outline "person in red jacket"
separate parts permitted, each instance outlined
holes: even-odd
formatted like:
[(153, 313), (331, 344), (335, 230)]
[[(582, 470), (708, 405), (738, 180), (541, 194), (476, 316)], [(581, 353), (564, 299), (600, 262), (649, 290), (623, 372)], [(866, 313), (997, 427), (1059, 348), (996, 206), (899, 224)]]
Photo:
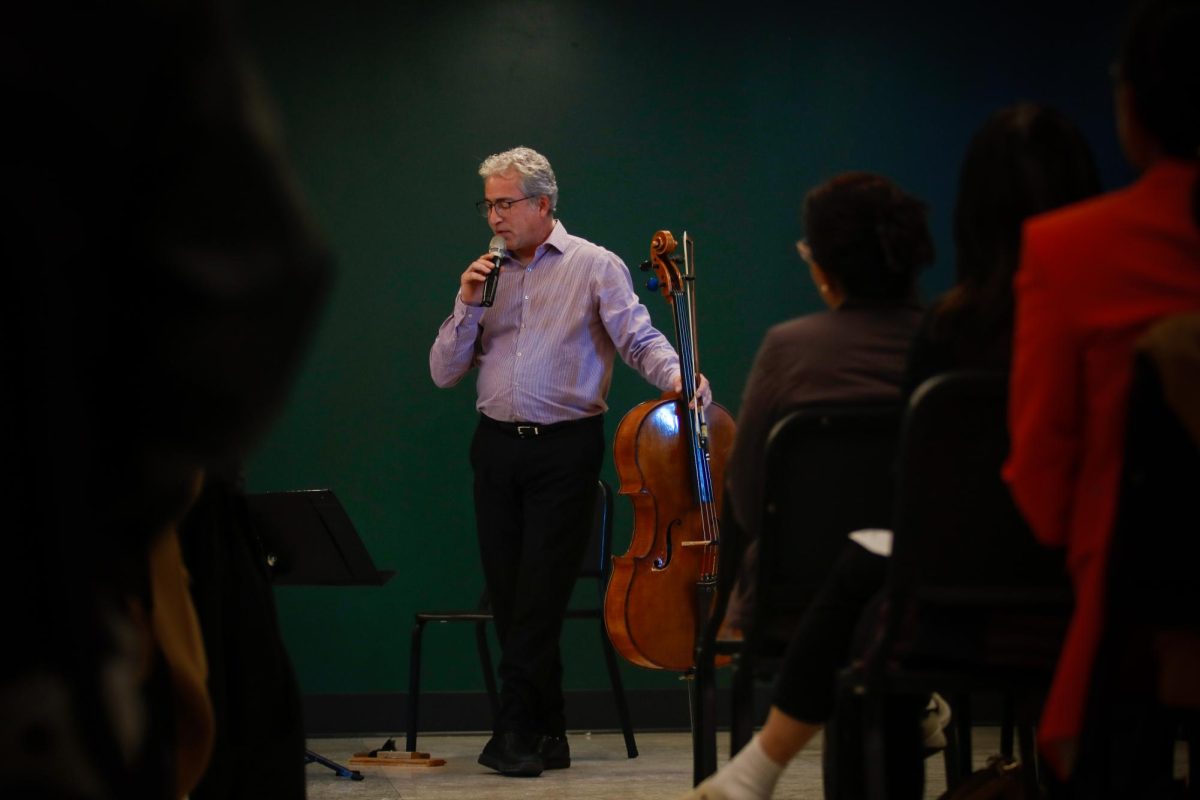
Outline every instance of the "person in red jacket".
[(1004, 472), (1015, 500), (1041, 543), (1065, 549), (1075, 595), (1075, 608), (1039, 727), (1040, 748), (1061, 778), (1070, 774), (1075, 763), (1094, 656), (1103, 626), (1102, 611), (1106, 556), (1113, 523), (1122, 455), (1126, 401), (1132, 370), (1134, 341), (1157, 319), (1200, 308), (1200, 48), (1200, 3), (1195, 0), (1153, 0), (1141, 4), (1131, 15), (1114, 75), (1117, 128), (1125, 154), (1142, 175), (1132, 186), (1031, 219), (1025, 228), (1021, 264), (1015, 279), (1016, 313), (1010, 404), (1011, 453)]

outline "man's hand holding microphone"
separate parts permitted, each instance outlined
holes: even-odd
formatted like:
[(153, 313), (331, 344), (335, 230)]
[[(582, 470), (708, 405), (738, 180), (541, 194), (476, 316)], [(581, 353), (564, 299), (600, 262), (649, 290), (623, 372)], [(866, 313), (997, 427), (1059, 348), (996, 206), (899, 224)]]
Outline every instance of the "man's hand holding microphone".
[(460, 297), (465, 304), (489, 307), (493, 304), (500, 271), (500, 264), (506, 254), (505, 243), (502, 236), (496, 234), (489, 243), (489, 251), (471, 263), (460, 277)]

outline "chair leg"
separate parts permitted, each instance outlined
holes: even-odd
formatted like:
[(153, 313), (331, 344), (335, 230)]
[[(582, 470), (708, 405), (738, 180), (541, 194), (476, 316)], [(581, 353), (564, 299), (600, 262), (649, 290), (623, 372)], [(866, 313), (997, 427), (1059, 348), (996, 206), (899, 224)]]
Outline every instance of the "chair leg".
[[(697, 785), (715, 771), (715, 741), (710, 743), (707, 737), (711, 724), (711, 708), (707, 708), (704, 696), (706, 688), (694, 669), (686, 675), (692, 745), (693, 777), (693, 786)], [(713, 735), (715, 739), (715, 729)]]
[(873, 800), (887, 800), (886, 773), (885, 712), (884, 693), (868, 689), (858, 697), (862, 705), (863, 740), (862, 745), (864, 749), (867, 797)]
[(1002, 699), (1002, 717), (1000, 751), (1003, 756), (1009, 759), (1013, 758), (1013, 746), (1015, 719), (1015, 702), (1012, 695), (1005, 694)]
[(715, 678), (713, 666), (710, 659), (706, 659), (703, 653), (697, 653), (697, 665), (689, 685), (693, 746), (693, 785), (697, 785), (716, 771)]
[(1185, 724), (1187, 746), (1188, 780), (1188, 791), (1191, 797), (1200, 797), (1200, 721), (1192, 717)]
[(409, 682), (407, 704), (407, 713), (406, 750), (411, 752), (416, 750), (416, 746), (418, 727), (419, 695), (421, 660), (421, 645), (424, 622), (418, 619), (413, 626), (410, 642), (410, 659)]
[(629, 709), (615, 654), (601, 618), (599, 630), (601, 643), (625, 742), (628, 758), (638, 758), (638, 751), (634, 736)]
[(1033, 726), (1028, 724), (1017, 725), (1017, 735), (1020, 753), (1021, 772), (1023, 788), (1026, 797), (1036, 798), (1040, 796), (1040, 782), (1038, 772), (1038, 762), (1034, 741), (1035, 735)]
[(499, 698), (490, 650), (487, 639), (486, 621), (475, 623), (475, 635), (479, 660), (491, 708), (493, 731), (499, 718), (500, 711)]
[(752, 661), (746, 652), (738, 656), (734, 669), (730, 689), (731, 707), (730, 754), (731, 759), (752, 739), (755, 712), (754, 705), (754, 669)]
[(964, 778), (972, 773), (973, 765), (973, 719), (971, 694), (965, 692), (956, 696), (955, 702), (956, 706), (952, 706), (952, 714), (956, 715), (958, 720), (957, 733), (959, 751), (958, 756), (958, 773)]
[(960, 771), (961, 759), (960, 753), (961, 749), (961, 741), (958, 728), (959, 724), (956, 712), (952, 709), (950, 721), (944, 732), (946, 740), (946, 747), (943, 752), (943, 758), (947, 789), (955, 789), (965, 777)]

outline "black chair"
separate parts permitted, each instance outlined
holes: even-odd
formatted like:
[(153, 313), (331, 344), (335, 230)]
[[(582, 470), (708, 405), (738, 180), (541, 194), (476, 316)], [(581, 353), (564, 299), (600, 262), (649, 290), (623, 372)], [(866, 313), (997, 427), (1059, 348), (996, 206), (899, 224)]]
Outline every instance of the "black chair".
[[(596, 506), (590, 538), (578, 577), (594, 580), (597, 589), (598, 603), (596, 607), (569, 608), (564, 616), (568, 619), (597, 619), (602, 648), (629, 759), (637, 757), (638, 753), (616, 657), (603, 623), (603, 600), (611, 568), (612, 514), (612, 489), (601, 479), (597, 485)], [(422, 635), (427, 623), (465, 622), (474, 624), (477, 651), (489, 698), (493, 721), (499, 714), (499, 702), (494, 670), (487, 640), (487, 625), (493, 618), (488, 605), (487, 594), (485, 590), (476, 608), (470, 610), (422, 611), (415, 614), (411, 637), (406, 750), (415, 752), (419, 720), (419, 702)]]
[[(1150, 357), (1136, 357), (1128, 407), (1121, 486), (1108, 561), (1103, 635), (1091, 683), (1087, 717), (1075, 779), (1079, 789), (1097, 797), (1133, 796), (1172, 780), (1175, 740), (1180, 733), (1189, 743), (1190, 796), (1196, 796), (1200, 782), (1200, 560), (1200, 509), (1195, 498), (1200, 486), (1200, 442), (1192, 438), (1167, 400), (1158, 371)], [(1200, 375), (1200, 364), (1191, 363), (1189, 381), (1194, 383)], [(1114, 747), (1120, 750), (1122, 759), (1108, 758)]]
[(718, 592), (715, 610), (698, 644), (693, 701), (694, 782), (698, 783), (716, 770), (715, 689), (715, 657), (732, 654), (734, 667), (731, 689), (731, 750), (734, 754), (750, 740), (755, 722), (754, 691), (756, 681), (773, 678), (794, 630), (853, 530), (888, 526), (891, 507), (894, 451), (900, 412), (897, 402), (802, 407), (790, 412), (775, 424), (768, 438), (765, 455), (764, 511), (758, 540), (756, 594), (752, 615), (741, 642), (717, 639), (741, 559), (743, 543), (730, 514), (722, 520)]
[(892, 523), (894, 538), (879, 633), (868, 652), (841, 675), (839, 703), (861, 701), (866, 776), (870, 798), (886, 798), (884, 700), (887, 693), (923, 695), (935, 690), (950, 698), (956, 720), (948, 732), (960, 761), (947, 764), (951, 788), (971, 771), (971, 693), (992, 693), (1007, 699), (1005, 712), (1016, 715), (1026, 796), (1039, 796), (1032, 734), (1033, 724), (1051, 677), (1072, 601), (1060, 553), (1043, 548), (1035, 541), (1015, 507), (999, 472), (1008, 450), (1006, 415), (1007, 385), (1004, 373), (960, 372), (936, 376), (919, 387), (906, 410), (898, 449), (896, 499)]

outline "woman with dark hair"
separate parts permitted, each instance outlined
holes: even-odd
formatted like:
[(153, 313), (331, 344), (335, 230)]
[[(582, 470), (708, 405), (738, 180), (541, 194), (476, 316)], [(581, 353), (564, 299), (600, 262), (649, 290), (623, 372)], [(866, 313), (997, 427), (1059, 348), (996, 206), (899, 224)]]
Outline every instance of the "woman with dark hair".
[[(1097, 193), (1100, 185), (1089, 148), (1079, 131), (1056, 111), (1030, 104), (1020, 104), (992, 114), (972, 139), (961, 171), (955, 218), (958, 282), (924, 317), (910, 353), (904, 383), (905, 395), (926, 378), (941, 371), (968, 368), (1007, 369), (1012, 320), (1011, 278), (1016, 269), (1021, 223), (1029, 216)], [(774, 701), (763, 729), (723, 768), (684, 797), (693, 800), (753, 800), (770, 797), (783, 768), (809, 743), (833, 714), (837, 674), (850, 658), (860, 617), (884, 584), (888, 559), (848, 541), (823, 588), (799, 624), (781, 668)], [(925, 698), (903, 698), (888, 709), (888, 772), (891, 795), (902, 800), (922, 797), (924, 732), (920, 723)], [(848, 747), (835, 779), (825, 778), (840, 799), (861, 796), (861, 776), (851, 767), (862, 747)], [(826, 244), (819, 236), (814, 243), (814, 279), (821, 275), (818, 247)]]
[(1195, 0), (1153, 0), (1139, 5), (1129, 20), (1114, 76), (1117, 127), (1126, 156), (1143, 174), (1132, 186), (1029, 221), (1015, 286), (1017, 307), (1009, 414), (1012, 444), (1005, 474), (1017, 503), (1039, 540), (1048, 546), (1065, 547), (1075, 593), (1074, 611), (1039, 727), (1041, 749), (1061, 777), (1070, 774), (1074, 765), (1095, 653), (1103, 627), (1104, 578), (1123, 455), (1124, 421), (1136, 340), (1158, 319), (1200, 309), (1200, 47), (1200, 3)]
[(1029, 217), (1093, 196), (1100, 191), (1099, 177), (1089, 146), (1078, 128), (1057, 111), (1032, 103), (1020, 103), (994, 112), (972, 138), (961, 169), (954, 218), (954, 237), (956, 248), (956, 283), (927, 312), (909, 357), (903, 393), (910, 396), (920, 382), (940, 372), (969, 368), (1009, 370), (1014, 306), (1012, 283), (1018, 264), (1022, 223)]
[(801, 211), (807, 238), (796, 245), (828, 310), (810, 314), (773, 326), (765, 335), (744, 389), (735, 441), (726, 472), (729, 509), (747, 547), (727, 619), (736, 627), (744, 627), (752, 604), (766, 442), (771, 428), (785, 413), (801, 405), (899, 399), (906, 355), (922, 314), (916, 299), (916, 276), (934, 256), (924, 204), (883, 176), (862, 172), (843, 173), (808, 192)]

